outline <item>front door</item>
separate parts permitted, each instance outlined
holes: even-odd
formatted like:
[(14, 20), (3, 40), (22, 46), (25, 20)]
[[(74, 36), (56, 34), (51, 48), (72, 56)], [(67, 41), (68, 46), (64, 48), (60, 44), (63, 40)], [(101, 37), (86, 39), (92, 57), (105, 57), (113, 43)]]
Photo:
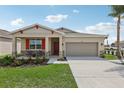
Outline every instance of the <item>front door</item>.
[(54, 42), (54, 46), (53, 44), (54, 49), (54, 53), (52, 54), (56, 55), (59, 55), (59, 42)]

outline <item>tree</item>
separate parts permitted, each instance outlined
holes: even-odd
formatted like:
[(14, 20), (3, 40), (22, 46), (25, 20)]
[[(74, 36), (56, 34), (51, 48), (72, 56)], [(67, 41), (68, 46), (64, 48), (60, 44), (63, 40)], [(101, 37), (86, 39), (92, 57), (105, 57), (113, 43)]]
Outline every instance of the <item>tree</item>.
[(118, 18), (117, 19), (117, 57), (120, 59), (122, 59), (121, 55), (120, 44), (120, 28), (121, 22), (121, 18), (124, 12), (124, 5), (112, 5), (111, 8), (112, 9), (110, 14), (108, 15), (110, 16)]

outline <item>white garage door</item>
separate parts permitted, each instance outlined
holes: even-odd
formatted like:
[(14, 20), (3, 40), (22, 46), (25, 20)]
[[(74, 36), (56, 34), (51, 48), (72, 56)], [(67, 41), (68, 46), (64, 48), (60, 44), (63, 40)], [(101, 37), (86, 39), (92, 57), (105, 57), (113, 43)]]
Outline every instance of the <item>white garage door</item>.
[(98, 43), (94, 43), (90, 42), (92, 43), (87, 42), (89, 43), (79, 42), (75, 42), (71, 43), (66, 43), (66, 56), (97, 56), (98, 54)]

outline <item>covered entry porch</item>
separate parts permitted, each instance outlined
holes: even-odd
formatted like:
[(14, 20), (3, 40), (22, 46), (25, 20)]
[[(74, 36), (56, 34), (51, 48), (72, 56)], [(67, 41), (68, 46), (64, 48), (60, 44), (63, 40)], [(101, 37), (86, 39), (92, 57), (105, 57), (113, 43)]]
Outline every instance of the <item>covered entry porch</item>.
[(16, 57), (17, 55), (17, 38), (20, 38), (21, 40), (21, 54), (30, 54), (32, 53), (36, 55), (39, 54), (45, 55), (46, 57), (53, 56), (57, 56), (62, 57), (63, 55), (63, 48), (62, 37), (13, 37), (12, 46), (12, 55)]

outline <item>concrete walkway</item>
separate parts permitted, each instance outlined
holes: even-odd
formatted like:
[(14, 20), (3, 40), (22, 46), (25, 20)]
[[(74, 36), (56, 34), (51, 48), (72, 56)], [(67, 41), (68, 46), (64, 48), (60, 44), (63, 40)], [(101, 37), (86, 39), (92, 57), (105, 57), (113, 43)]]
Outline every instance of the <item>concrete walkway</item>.
[(73, 58), (68, 58), (68, 61), (73, 74), (79, 88), (122, 88), (120, 87), (124, 88), (124, 65), (119, 64), (110, 62), (111, 61), (107, 61), (100, 58), (90, 57), (86, 58), (80, 57), (76, 58), (78, 57), (71, 57)]
[(68, 64), (68, 62), (66, 61), (58, 61), (56, 60), (60, 57), (56, 56), (54, 56), (50, 58), (48, 62), (48, 64)]

